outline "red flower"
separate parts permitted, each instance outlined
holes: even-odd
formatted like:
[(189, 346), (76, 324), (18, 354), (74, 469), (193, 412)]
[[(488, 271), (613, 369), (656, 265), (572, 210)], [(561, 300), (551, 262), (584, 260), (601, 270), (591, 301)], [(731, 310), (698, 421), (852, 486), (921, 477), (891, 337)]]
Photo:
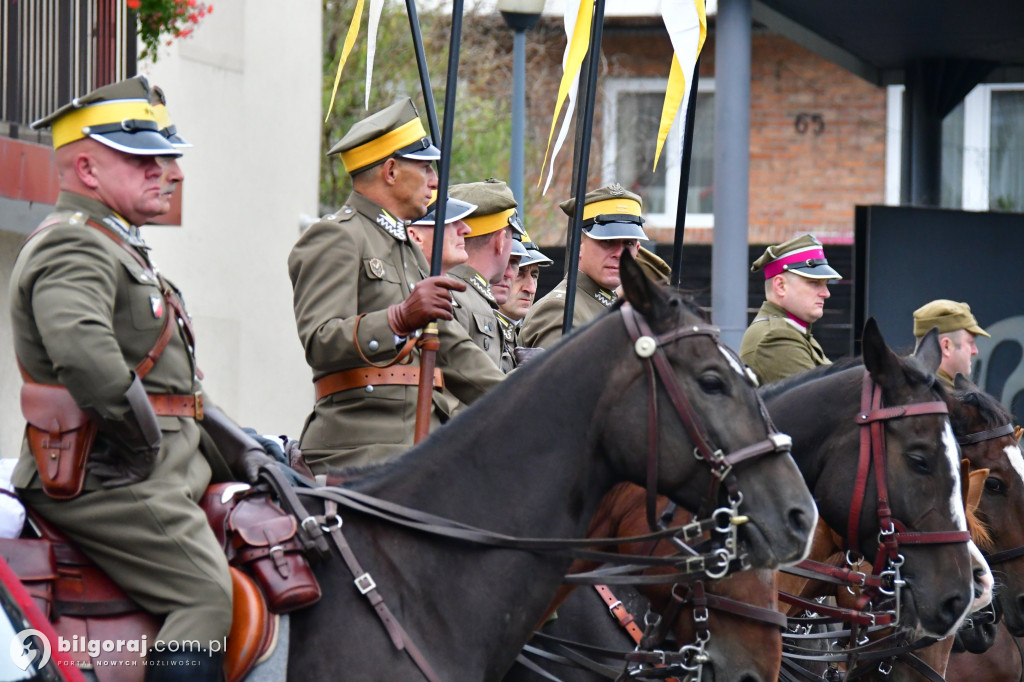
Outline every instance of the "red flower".
[(126, 0), (126, 4), (129, 9), (136, 10), (141, 6), (141, 0)]

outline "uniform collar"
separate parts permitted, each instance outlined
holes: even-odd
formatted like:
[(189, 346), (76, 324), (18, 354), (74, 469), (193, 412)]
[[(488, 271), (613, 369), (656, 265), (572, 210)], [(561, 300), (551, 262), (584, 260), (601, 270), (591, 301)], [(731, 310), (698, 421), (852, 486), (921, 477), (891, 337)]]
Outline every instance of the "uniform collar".
[(465, 264), (460, 264), (450, 269), (449, 274), (457, 278), (466, 282), (468, 286), (477, 291), (492, 307), (497, 308), (497, 303), (493, 296), (489, 283), (476, 269)]
[(128, 244), (141, 249), (149, 249), (142, 238), (138, 226), (133, 225), (99, 200), (69, 191), (60, 191), (55, 208), (59, 210), (65, 210), (85, 213), (87, 217), (97, 222), (101, 223)]
[(617, 299), (615, 292), (602, 287), (584, 272), (580, 270), (577, 274), (577, 289), (581, 290), (607, 308), (611, 307)]
[(782, 318), (791, 326), (807, 337), (811, 336), (811, 329), (812, 325), (801, 320), (780, 306), (771, 302), (765, 301), (764, 305), (765, 309), (769, 314), (778, 316)]
[(394, 216), (388, 211), (372, 200), (357, 192), (353, 191), (345, 203), (377, 225), (385, 232), (398, 241), (407, 241), (408, 237), (405, 222)]

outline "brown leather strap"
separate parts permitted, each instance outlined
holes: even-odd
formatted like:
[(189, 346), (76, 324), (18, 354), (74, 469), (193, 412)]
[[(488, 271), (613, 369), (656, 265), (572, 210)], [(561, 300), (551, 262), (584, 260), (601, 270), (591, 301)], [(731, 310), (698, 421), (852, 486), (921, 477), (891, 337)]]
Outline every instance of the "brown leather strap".
[(615, 596), (607, 586), (598, 584), (593, 587), (605, 603), (611, 614), (622, 628), (627, 632), (636, 644), (640, 643), (643, 637), (643, 632), (636, 623), (634, 618), (624, 606), (620, 600)]
[[(418, 386), (420, 374), (420, 367), (409, 365), (402, 365), (385, 368), (373, 367), (366, 367), (332, 373), (319, 379), (314, 382), (317, 400), (338, 392), (375, 385), (393, 385)], [(435, 368), (433, 374), (434, 379), (433, 384), (435, 389), (443, 389), (443, 376), (440, 368)]]
[(194, 418), (198, 421), (202, 420), (204, 415), (203, 408), (203, 397), (200, 392), (193, 395), (159, 394), (149, 394), (148, 399), (153, 408), (155, 414), (159, 416), (168, 416)]
[(367, 314), (363, 313), (356, 316), (353, 334), (353, 344), (362, 360), (370, 366), (378, 368), (386, 368), (404, 361), (412, 352), (416, 346), (417, 340), (416, 336), (409, 336), (402, 347), (394, 358), (387, 362), (383, 363), (375, 363), (368, 358), (360, 347), (358, 335), (359, 324)]

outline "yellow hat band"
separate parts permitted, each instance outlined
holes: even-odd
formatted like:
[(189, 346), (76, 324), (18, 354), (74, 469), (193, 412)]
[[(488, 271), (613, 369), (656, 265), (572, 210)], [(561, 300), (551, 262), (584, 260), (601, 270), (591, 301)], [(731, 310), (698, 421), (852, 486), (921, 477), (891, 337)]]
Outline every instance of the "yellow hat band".
[(55, 121), (52, 126), (52, 135), (54, 149), (87, 137), (86, 128), (133, 120), (149, 121), (159, 125), (154, 109), (146, 100), (120, 100), (116, 101), (100, 103), (71, 111)]
[(160, 130), (164, 130), (173, 124), (165, 105), (161, 104), (153, 105), (156, 120)]
[(340, 153), (346, 171), (350, 174), (364, 167), (386, 158), (391, 154), (427, 136), (426, 132), (419, 118), (414, 118), (401, 126), (383, 135), (355, 148)]
[(493, 233), (505, 227), (510, 227), (510, 219), (516, 212), (515, 207), (498, 213), (487, 215), (469, 217), (464, 219), (465, 223), (470, 226), (471, 230), (469, 237), (481, 236)]
[(625, 214), (641, 216), (641, 207), (639, 203), (634, 200), (623, 197), (624, 198), (609, 199), (591, 203), (584, 206), (583, 213), (583, 220), (588, 220), (602, 214)]

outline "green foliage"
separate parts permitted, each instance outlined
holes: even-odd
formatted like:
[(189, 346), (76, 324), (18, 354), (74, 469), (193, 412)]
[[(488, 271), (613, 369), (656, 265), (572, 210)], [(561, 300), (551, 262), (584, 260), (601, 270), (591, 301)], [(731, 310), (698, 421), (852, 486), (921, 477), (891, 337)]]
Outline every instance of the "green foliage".
[[(463, 25), (449, 183), (476, 181), (491, 177), (507, 178), (509, 165), (511, 74), (510, 34), (507, 29), (491, 30), (495, 17), (482, 17), (467, 11)], [(368, 19), (365, 11), (357, 40), (345, 64), (333, 109), (322, 129), (321, 147), (324, 154), (320, 176), (321, 212), (328, 212), (340, 206), (351, 190), (351, 181), (338, 158), (327, 158), (326, 153), (356, 121), (406, 95), (413, 99), (428, 130), (426, 106), (422, 95), (409, 23), (404, 4), (390, 1), (385, 4), (377, 34), (377, 44), (368, 109), (364, 108)], [(451, 19), (445, 12), (423, 11), (419, 18), (429, 73), (437, 111), (437, 129), (443, 128), (445, 86)], [(355, 3), (324, 1), (323, 110), (327, 110), (345, 38), (353, 18)], [(508, 91), (509, 97), (495, 96)]]
[(139, 55), (139, 59), (149, 59), (155, 63), (158, 58), (158, 49), (162, 40), (167, 37), (166, 44), (170, 45), (175, 38), (185, 38), (193, 33), (200, 20), (213, 11), (213, 5), (195, 0), (126, 0), (126, 7), (136, 15), (138, 36), (145, 46)]

